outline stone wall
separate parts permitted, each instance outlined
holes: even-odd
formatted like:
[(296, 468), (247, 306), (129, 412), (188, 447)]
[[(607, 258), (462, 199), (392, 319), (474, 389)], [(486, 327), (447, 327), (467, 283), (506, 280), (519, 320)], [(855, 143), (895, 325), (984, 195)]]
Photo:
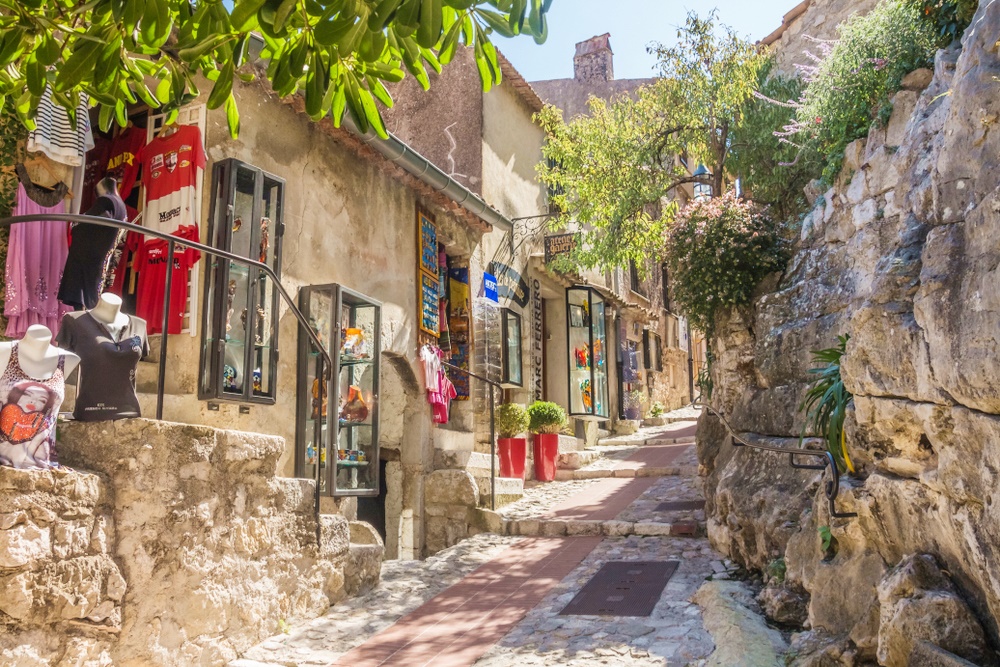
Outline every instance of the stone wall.
[(318, 543), (312, 482), (275, 476), (284, 441), (275, 437), (137, 419), (95, 424), (71, 423), (60, 425), (58, 446), (63, 464), (88, 472), (0, 471), (0, 611), (0, 665), (222, 665), (238, 657), (238, 653), (279, 630), (281, 622), (317, 616), (346, 595), (359, 593), (377, 583), (383, 546), (367, 524), (351, 523), (341, 515), (321, 515), (322, 541)]
[[(835, 345), (837, 334), (851, 334), (842, 370), (846, 386), (856, 397), (847, 422), (847, 441), (858, 472), (844, 482), (839, 509), (859, 513), (855, 519), (831, 519), (818, 473), (790, 470), (786, 461), (758, 451), (732, 449), (720, 424), (704, 416), (698, 445), (709, 488), (710, 538), (719, 549), (751, 568), (762, 569), (783, 558), (788, 571), (780, 595), (807, 599), (800, 622), (839, 638), (833, 664), (903, 664), (914, 640), (926, 640), (981, 664), (992, 664), (994, 654), (972, 639), (953, 647), (942, 634), (965, 632), (951, 625), (962, 614), (943, 610), (968, 605), (993, 648), (1000, 644), (1000, 581), (994, 564), (1000, 555), (1000, 511), (994, 497), (1000, 465), (1000, 345), (1000, 283), (996, 268), (1000, 261), (1000, 195), (998, 177), (1000, 98), (996, 94), (1000, 63), (994, 39), (1000, 30), (1000, 5), (984, 2), (959, 49), (939, 52), (934, 70), (911, 73), (897, 97), (888, 126), (849, 146), (842, 174), (802, 223), (800, 239), (786, 273), (765, 286), (751, 313), (732, 313), (715, 345), (715, 405), (730, 416), (736, 430), (794, 447), (803, 422), (797, 408), (809, 380), (810, 351)], [(892, 598), (894, 568), (911, 554), (924, 554), (945, 573), (928, 596), (915, 584)], [(948, 600), (918, 623), (907, 626), (899, 598)], [(821, 527), (830, 527), (832, 539), (824, 550)], [(910, 637), (903, 648), (892, 644), (900, 636)]]
[(795, 14), (795, 8), (787, 16), (791, 19), (780, 36), (771, 47), (776, 53), (776, 70), (789, 75), (796, 75), (797, 65), (814, 65), (807, 52), (818, 53), (818, 46), (815, 40), (833, 40), (837, 38), (837, 26), (853, 14), (865, 14), (877, 5), (880, 0), (808, 0), (803, 12), (791, 18), (791, 14)]

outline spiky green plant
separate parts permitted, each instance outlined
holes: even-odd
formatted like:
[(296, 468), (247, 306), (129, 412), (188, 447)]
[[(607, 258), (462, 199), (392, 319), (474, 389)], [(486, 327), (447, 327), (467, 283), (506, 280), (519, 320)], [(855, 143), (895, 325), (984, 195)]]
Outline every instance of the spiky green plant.
[(822, 365), (808, 372), (817, 376), (799, 407), (799, 411), (806, 411), (806, 422), (800, 437), (800, 446), (808, 430), (823, 438), (827, 449), (834, 457), (840, 469), (855, 472), (847, 450), (844, 429), (847, 407), (853, 399), (852, 394), (846, 390), (841, 374), (841, 360), (846, 351), (846, 346), (850, 336), (838, 336), (838, 346), (812, 352), (813, 362)]

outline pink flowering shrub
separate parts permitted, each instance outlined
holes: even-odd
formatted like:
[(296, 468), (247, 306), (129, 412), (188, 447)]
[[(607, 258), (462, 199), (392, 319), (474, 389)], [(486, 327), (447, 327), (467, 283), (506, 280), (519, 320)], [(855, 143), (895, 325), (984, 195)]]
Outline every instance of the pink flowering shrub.
[[(854, 15), (839, 26), (837, 41), (815, 41), (814, 52), (806, 52), (814, 64), (799, 67), (800, 74), (807, 85), (799, 101), (791, 103), (796, 112), (791, 122), (774, 134), (781, 140), (799, 149), (799, 157), (807, 159), (817, 157), (826, 164), (823, 174), (826, 181), (831, 182), (839, 171), (845, 147), (852, 141), (866, 135), (872, 125), (887, 122), (891, 108), (890, 98), (899, 89), (902, 78), (915, 68), (931, 66), (937, 43), (937, 29), (913, 0), (884, 0), (865, 16)], [(785, 104), (777, 99), (771, 102)]]
[(768, 274), (783, 269), (788, 259), (787, 243), (766, 210), (730, 192), (718, 198), (692, 202), (679, 212), (668, 231), (665, 242), (665, 256), (668, 267), (673, 298), (695, 326), (709, 335), (713, 333), (715, 317), (720, 308), (749, 305), (756, 285)]

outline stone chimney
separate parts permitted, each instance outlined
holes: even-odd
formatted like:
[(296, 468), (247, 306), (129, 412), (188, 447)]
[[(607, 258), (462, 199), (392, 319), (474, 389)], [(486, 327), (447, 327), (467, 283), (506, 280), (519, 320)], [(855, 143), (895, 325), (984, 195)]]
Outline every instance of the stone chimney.
[(576, 53), (574, 59), (574, 79), (581, 82), (602, 81), (614, 81), (613, 64), (613, 53), (609, 42), (610, 34), (606, 33), (576, 44)]

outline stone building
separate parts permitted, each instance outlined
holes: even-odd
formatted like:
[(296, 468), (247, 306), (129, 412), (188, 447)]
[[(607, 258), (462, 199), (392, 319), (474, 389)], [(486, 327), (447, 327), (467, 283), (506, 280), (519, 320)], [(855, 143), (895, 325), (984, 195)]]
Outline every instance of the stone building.
[[(613, 345), (618, 360), (611, 383), (612, 403), (616, 406), (614, 418), (624, 418), (635, 409), (636, 398), (642, 397), (641, 416), (654, 400), (671, 410), (690, 401), (689, 349), (687, 323), (671, 307), (666, 270), (658, 258), (651, 258), (645, 267), (630, 266), (605, 275), (588, 275), (585, 280), (601, 288), (615, 305), (611, 324)], [(589, 113), (588, 100), (593, 97), (607, 101), (621, 95), (632, 95), (642, 86), (651, 84), (655, 78), (615, 80), (610, 35), (606, 33), (576, 44), (573, 78), (531, 82), (531, 86), (545, 102), (561, 109), (566, 120)], [(681, 205), (690, 200), (693, 194), (688, 185), (672, 195)]]
[(781, 25), (759, 42), (771, 49), (775, 56), (775, 71), (788, 75), (797, 75), (799, 66), (810, 66), (814, 63), (808, 53), (818, 54), (819, 42), (833, 40), (837, 38), (837, 27), (850, 16), (856, 14), (865, 14), (878, 4), (878, 0), (804, 0), (783, 15)]

